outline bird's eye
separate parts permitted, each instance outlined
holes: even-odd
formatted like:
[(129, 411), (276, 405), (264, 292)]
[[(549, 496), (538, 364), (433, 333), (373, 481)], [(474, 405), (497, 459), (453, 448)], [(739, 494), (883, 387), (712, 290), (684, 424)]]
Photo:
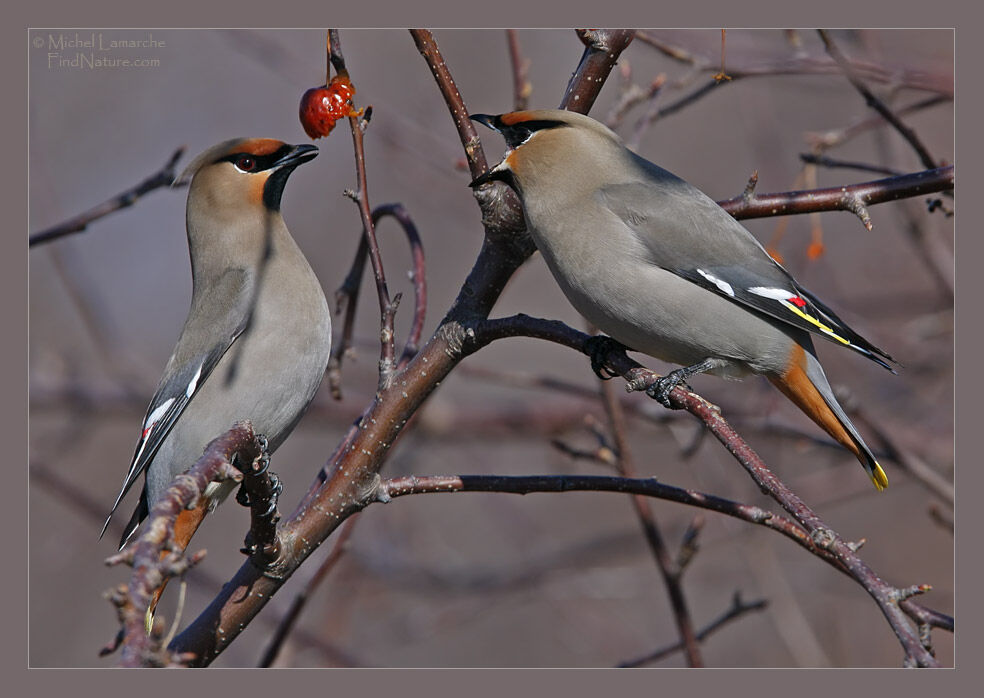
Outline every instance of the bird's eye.
[(255, 169), (256, 165), (255, 159), (249, 156), (243, 155), (238, 158), (235, 164), (236, 164), (237, 168), (245, 172), (249, 172)]

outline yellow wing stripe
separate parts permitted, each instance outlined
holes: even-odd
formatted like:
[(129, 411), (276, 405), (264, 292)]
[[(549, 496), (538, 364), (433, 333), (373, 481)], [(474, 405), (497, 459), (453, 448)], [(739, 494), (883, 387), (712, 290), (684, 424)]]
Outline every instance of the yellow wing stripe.
[(850, 346), (851, 342), (835, 333), (833, 329), (824, 324), (815, 318), (803, 312), (793, 304), (785, 300), (780, 300), (780, 303), (795, 314), (819, 328), (820, 330), (846, 345)]

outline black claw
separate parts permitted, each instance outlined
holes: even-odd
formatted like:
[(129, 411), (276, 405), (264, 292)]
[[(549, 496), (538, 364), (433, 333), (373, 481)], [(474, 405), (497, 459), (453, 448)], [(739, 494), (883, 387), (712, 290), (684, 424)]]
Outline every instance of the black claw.
[(249, 496), (244, 487), (240, 486), (237, 491), (236, 496), (236, 502), (245, 507), (249, 507), (250, 503)]
[(670, 400), (670, 394), (674, 388), (679, 385), (683, 385), (689, 388), (680, 370), (676, 370), (671, 372), (665, 376), (660, 377), (657, 381), (647, 388), (646, 393), (665, 407), (672, 408)]
[(602, 380), (609, 380), (619, 376), (619, 373), (613, 370), (607, 366), (606, 360), (611, 352), (620, 351), (624, 353), (627, 349), (626, 346), (609, 337), (602, 335), (597, 335), (591, 337), (587, 342), (592, 371)]
[(715, 364), (712, 360), (708, 359), (697, 364), (674, 370), (661, 377), (646, 390), (647, 394), (668, 408), (674, 408), (670, 403), (670, 394), (675, 387), (682, 385), (691, 390), (686, 381), (689, 377), (705, 372), (714, 368)]
[(262, 516), (267, 518), (276, 512), (279, 498), (283, 490), (282, 482), (276, 474), (271, 472), (269, 476), (272, 483), (272, 489), (270, 501), (268, 508)]

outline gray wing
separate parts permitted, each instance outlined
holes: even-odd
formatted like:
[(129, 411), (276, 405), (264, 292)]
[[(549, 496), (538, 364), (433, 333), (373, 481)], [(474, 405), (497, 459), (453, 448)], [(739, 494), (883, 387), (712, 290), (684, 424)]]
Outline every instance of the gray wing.
[[(251, 286), (252, 274), (245, 269), (230, 269), (216, 282), (196, 296), (183, 330), (145, 415), (141, 432), (130, 467), (118, 496), (100, 534), (104, 534), (120, 502), (147, 467), (184, 410), (210, 376), (221, 359), (248, 325), (252, 299)], [(142, 498), (137, 511), (128, 523), (122, 539), (124, 543), (146, 514), (147, 502)]]
[(648, 254), (647, 261), (735, 302), (793, 326), (819, 335), (854, 350), (890, 370), (891, 357), (855, 332), (830, 309), (800, 285), (773, 259), (750, 233), (710, 198), (683, 180), (640, 158), (639, 163), (650, 176), (643, 182), (611, 185), (598, 190), (599, 201), (623, 221), (640, 238)]

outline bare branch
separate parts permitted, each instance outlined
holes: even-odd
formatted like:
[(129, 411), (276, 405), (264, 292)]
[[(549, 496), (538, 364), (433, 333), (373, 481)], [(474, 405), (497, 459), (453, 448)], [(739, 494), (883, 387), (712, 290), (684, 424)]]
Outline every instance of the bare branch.
[[(874, 128), (886, 126), (886, 121), (880, 116), (871, 116), (859, 120), (843, 128), (821, 132), (807, 132), (806, 137), (807, 141), (817, 153), (844, 143), (860, 133)], [(910, 114), (942, 104), (951, 102), (952, 99), (941, 95), (937, 95), (923, 99), (904, 107), (899, 108), (896, 112), (899, 116)]]
[[(251, 564), (243, 566), (203, 612), (170, 645), (176, 651), (195, 653), (195, 665), (207, 665), (235, 639), (299, 565), (348, 517), (368, 504), (379, 483), (378, 471), (410, 418), (466, 354), (465, 348), (470, 342), (470, 328), (476, 320), (487, 317), (510, 277), (533, 251), (532, 243), (524, 233), (521, 210), (517, 218), (502, 202), (503, 187), (479, 187), (474, 192), (481, 208), (486, 235), (477, 260), (440, 327), (391, 385), (379, 392), (336, 450), (332, 460), (321, 470), (301, 504), (281, 525), (283, 545), (276, 576), (261, 573)], [(486, 161), (446, 64), (429, 32), (413, 29), (413, 37), (439, 85), (458, 128), (474, 177), (485, 171)], [(591, 103), (605, 81), (597, 79), (588, 90), (576, 90), (585, 96), (580, 105)], [(617, 59), (618, 48), (608, 52)]]
[[(729, 56), (729, 75), (734, 79), (775, 75), (834, 74), (842, 72), (837, 63), (827, 55), (809, 55), (801, 51), (769, 60), (746, 59), (732, 50)], [(928, 91), (953, 99), (953, 83), (951, 77), (928, 72), (922, 69), (905, 66), (888, 66), (875, 62), (859, 60), (849, 60), (850, 68), (862, 78), (901, 87)], [(693, 52), (677, 44), (663, 33), (638, 29), (636, 34), (639, 41), (682, 63), (689, 65), (702, 72), (716, 70), (716, 66), (711, 58)]]
[[(767, 493), (789, 512), (808, 533), (818, 547), (827, 550), (876, 601), (906, 652), (906, 660), (921, 666), (938, 666), (937, 661), (923, 645), (908, 623), (898, 605), (900, 600), (897, 590), (887, 585), (857, 556), (855, 550), (827, 525), (794, 493), (777, 478), (754, 451), (723, 418), (718, 408), (697, 395), (684, 390), (677, 386), (669, 395), (673, 408), (686, 410), (700, 419), (745, 469), (762, 491)], [(539, 321), (524, 315), (482, 322), (482, 332), (476, 332), (477, 342), (508, 336), (531, 336), (556, 342), (590, 355), (591, 349), (590, 336), (557, 322)], [(643, 390), (656, 382), (658, 376), (627, 357), (623, 351), (610, 352), (606, 364), (628, 380), (627, 390)]]
[(120, 662), (122, 666), (160, 665), (163, 657), (169, 663), (178, 660), (172, 655), (163, 654), (159, 644), (161, 639), (156, 630), (148, 635), (144, 625), (145, 616), (153, 595), (170, 577), (180, 575), (200, 560), (203, 554), (186, 557), (183, 551), (169, 552), (169, 542), (173, 539), (175, 522), (179, 514), (197, 502), (210, 482), (226, 479), (240, 480), (243, 474), (230, 464), (235, 456), (251, 464), (260, 454), (260, 446), (248, 422), (240, 422), (209, 444), (201, 458), (186, 472), (175, 479), (144, 521), (140, 537), (120, 553), (106, 560), (109, 565), (124, 563), (132, 566), (133, 570), (124, 598), (114, 601), (120, 611), (123, 622), (122, 652)]
[[(769, 603), (765, 600), (761, 600), (750, 602), (743, 601), (739, 592), (735, 592), (731, 607), (718, 618), (706, 626), (697, 633), (697, 640), (701, 642), (714, 632), (730, 622), (752, 612), (764, 610)], [(618, 667), (623, 668), (637, 667), (656, 662), (684, 648), (681, 642), (676, 644), (619, 664)]]
[[(379, 374), (379, 389), (386, 388), (396, 369), (394, 320), (399, 298), (391, 299), (389, 294), (368, 198), (364, 145), (364, 133), (371, 117), (372, 107), (367, 107), (364, 114), (356, 109), (353, 101), (352, 111), (348, 117), (353, 140), (355, 156), (358, 190), (348, 194), (358, 206), (363, 225), (363, 235), (368, 247), (368, 254), (373, 270), (381, 316)], [(330, 61), (340, 76), (348, 77), (337, 29), (329, 29), (328, 48)]]
[(529, 98), (532, 92), (532, 86), (528, 78), (529, 60), (522, 56), (516, 29), (506, 29), (510, 58), (513, 74), (514, 98), (513, 107), (515, 111), (520, 111), (528, 108)]
[(954, 177), (953, 165), (940, 168), (894, 177), (838, 187), (768, 194), (757, 194), (751, 197), (740, 196), (718, 202), (726, 211), (739, 220), (783, 215), (840, 210), (856, 212), (860, 203), (861, 207), (953, 189)]
[(862, 95), (865, 99), (867, 105), (876, 111), (897, 130), (912, 147), (918, 155), (924, 167), (930, 169), (938, 167), (940, 163), (931, 156), (914, 131), (905, 125), (882, 100), (878, 99), (864, 83), (833, 41), (826, 30), (820, 29), (818, 32), (828, 52), (844, 73), (847, 78)]
[(425, 58), (445, 100), (464, 148), (472, 178), (476, 178), (487, 170), (487, 163), (478, 134), (471, 120), (457, 87), (430, 31), (421, 29), (411, 29), (410, 33), (421, 55)]
[(621, 53), (631, 42), (635, 34), (634, 30), (620, 29), (598, 29), (594, 30), (577, 30), (577, 35), (585, 46), (581, 60), (570, 80), (559, 108), (587, 114)]
[(309, 580), (302, 591), (295, 596), (290, 607), (278, 626), (265, 651), (259, 665), (264, 668), (272, 666), (308, 601), (327, 575), (336, 565), (348, 548), (348, 543), (358, 515), (349, 519), (340, 531), (332, 550)]
[(859, 162), (854, 162), (836, 159), (825, 156), (807, 153), (801, 153), (799, 156), (804, 163), (833, 168), (844, 168), (894, 176), (902, 176), (904, 173), (894, 169), (882, 166)]
[[(384, 216), (390, 216), (397, 220), (404, 232), (410, 245), (413, 267), (409, 273), (414, 290), (415, 305), (412, 325), (400, 359), (396, 366), (397, 370), (401, 370), (418, 350), (426, 316), (427, 298), (426, 267), (422, 241), (410, 215), (401, 203), (383, 204), (373, 210), (371, 218), (374, 227)], [(351, 349), (355, 317), (362, 277), (368, 252), (366, 236), (362, 236), (353, 263), (343, 283), (335, 293), (337, 312), (344, 312), (343, 330), (339, 339), (333, 345), (327, 371), (330, 389), (335, 399), (341, 399), (341, 368), (343, 360)]]
[(175, 178), (174, 168), (186, 149), (182, 146), (175, 150), (164, 167), (134, 187), (123, 192), (103, 203), (69, 220), (34, 234), (29, 237), (29, 247), (48, 242), (86, 229), (89, 224), (116, 211), (133, 205), (139, 198), (156, 189), (170, 186)]
[[(665, 544), (656, 520), (645, 499), (637, 495), (632, 497), (632, 503), (652, 554), (663, 578), (689, 666), (702, 667), (703, 663), (691, 617), (681, 583), (683, 568), (675, 564)], [(629, 478), (637, 477), (637, 472), (628, 442), (624, 413), (611, 382), (601, 381), (601, 390), (605, 409), (607, 413), (617, 455), (615, 465), (620, 475)]]

